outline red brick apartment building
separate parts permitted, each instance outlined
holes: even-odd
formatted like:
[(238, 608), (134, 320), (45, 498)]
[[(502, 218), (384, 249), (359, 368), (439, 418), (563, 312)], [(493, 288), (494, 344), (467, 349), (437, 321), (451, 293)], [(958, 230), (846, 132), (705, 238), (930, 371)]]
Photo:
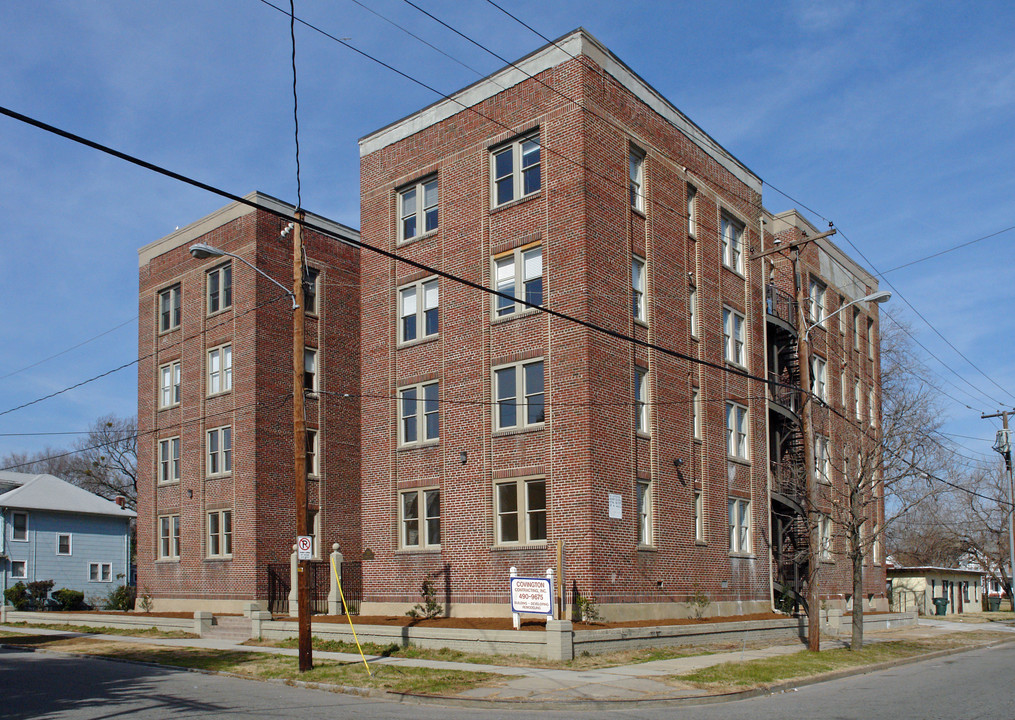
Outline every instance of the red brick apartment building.
[[(292, 424), (292, 301), (282, 290), (242, 261), (249, 262), (288, 288), (292, 286), (291, 236), (281, 237), (287, 223), (271, 213), (235, 203), (140, 249), (138, 461), (139, 476), (138, 589), (150, 593), (157, 609), (234, 611), (267, 597), (267, 564), (287, 562), (295, 535)], [(300, 311), (306, 313), (307, 410), (310, 525), (315, 531), (318, 555), (338, 541), (347, 553), (360, 554), (358, 365), (359, 327), (358, 249), (310, 231), (303, 234), (307, 275)], [(341, 238), (358, 240), (356, 230), (310, 215), (307, 220)], [(195, 260), (188, 248), (201, 242), (237, 255)], [(255, 192), (246, 198), (262, 207), (291, 215), (294, 207)]]
[[(779, 236), (817, 232), (793, 212), (773, 217), (762, 208), (760, 179), (585, 31), (578, 30), (517, 63), (361, 140), (362, 240), (427, 266), (528, 301), (531, 306), (481, 292), (425, 270), (366, 251), (361, 255), (363, 547), (372, 558), (364, 567), (364, 611), (399, 611), (416, 601), (423, 577), (434, 578), (453, 614), (506, 614), (508, 568), (539, 576), (554, 565), (558, 540), (564, 540), (568, 589), (594, 596), (606, 618), (686, 615), (690, 598), (704, 592), (712, 615), (765, 610), (806, 571), (792, 545), (799, 538), (801, 500), (780, 492), (781, 540), (772, 552), (772, 483), (780, 464), (802, 461), (787, 450), (773, 460), (768, 436), (773, 419), (800, 425), (793, 408), (772, 408), (767, 379), (770, 334), (780, 331), (795, 343), (796, 329), (767, 321), (765, 283), (793, 286), (786, 259), (751, 260), (751, 254)], [(828, 241), (806, 249), (808, 276), (825, 289), (830, 313), (837, 297), (860, 298), (876, 282)], [(822, 594), (835, 601), (850, 593), (848, 564), (828, 546), (822, 566)], [(868, 389), (877, 387), (876, 342), (871, 357), (851, 352), (844, 372)], [(830, 365), (845, 340), (821, 329), (814, 335)], [(871, 595), (884, 596), (884, 569), (873, 566), (868, 574)], [(827, 455), (849, 432), (821, 425)], [(542, 313), (533, 304), (569, 317)]]
[[(508, 572), (543, 576), (563, 540), (568, 593), (594, 597), (604, 618), (687, 616), (692, 598), (708, 597), (710, 615), (767, 611), (781, 594), (799, 592), (807, 566), (798, 479), (802, 461), (799, 407), (766, 378), (799, 380), (789, 260), (779, 253), (752, 261), (753, 252), (819, 232), (793, 211), (774, 216), (762, 208), (761, 180), (585, 31), (579, 29), (454, 95), (361, 139), (361, 239), (429, 269), (310, 235), (307, 264), (317, 269), (317, 314), (309, 318), (308, 337), (316, 339), (318, 395), (309, 404), (320, 464), (312, 495), (324, 544), (339, 541), (347, 560), (362, 561), (362, 613), (403, 612), (420, 600), (419, 584), (429, 577), (452, 615), (508, 615)], [(293, 538), (289, 304), (276, 288), (241, 263), (192, 260), (187, 247), (201, 241), (235, 252), (284, 282), (292, 273), (281, 219), (232, 205), (142, 250), (139, 397), (139, 443), (139, 583), (164, 607), (216, 609), (266, 599), (267, 563), (286, 560)], [(843, 334), (833, 319), (810, 332), (815, 356), (825, 363), (822, 403), (814, 412), (827, 488), (840, 488), (852, 431), (878, 422), (877, 308), (861, 309)], [(827, 314), (877, 288), (875, 280), (826, 239), (805, 244), (802, 261), (815, 309)], [(843, 536), (828, 522), (820, 592), (836, 607), (852, 592)], [(233, 391), (210, 393), (216, 348), (234, 346)], [(870, 563), (866, 583), (874, 606), (884, 605), (884, 569)], [(232, 268), (232, 307), (212, 301), (223, 268)], [(232, 469), (223, 467), (221, 428), (232, 428)], [(340, 237), (355, 238), (355, 231), (314, 218)], [(495, 296), (448, 278), (456, 276), (507, 295)], [(224, 553), (223, 522), (230, 521), (231, 553)], [(840, 393), (839, 376), (858, 394)], [(257, 202), (287, 208), (268, 197)]]

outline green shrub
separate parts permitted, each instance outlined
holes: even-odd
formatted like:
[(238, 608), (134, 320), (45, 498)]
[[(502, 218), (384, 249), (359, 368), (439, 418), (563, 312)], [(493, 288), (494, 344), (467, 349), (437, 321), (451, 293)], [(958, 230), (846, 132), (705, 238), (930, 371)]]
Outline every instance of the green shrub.
[(104, 609), (111, 610), (129, 611), (133, 609), (136, 596), (136, 588), (128, 585), (121, 585), (109, 593), (105, 601)]
[(27, 584), (27, 590), (31, 607), (37, 610), (43, 610), (47, 609), (47, 603), (54, 584), (54, 580), (42, 580), (32, 582)]
[(19, 582), (6, 589), (4, 595), (6, 602), (17, 610), (26, 610), (29, 608), (30, 600), (25, 582)]
[(80, 591), (74, 590), (67, 588), (62, 588), (52, 593), (54, 599), (58, 604), (58, 610), (68, 611), (79, 610), (83, 608), (84, 604), (84, 593)]

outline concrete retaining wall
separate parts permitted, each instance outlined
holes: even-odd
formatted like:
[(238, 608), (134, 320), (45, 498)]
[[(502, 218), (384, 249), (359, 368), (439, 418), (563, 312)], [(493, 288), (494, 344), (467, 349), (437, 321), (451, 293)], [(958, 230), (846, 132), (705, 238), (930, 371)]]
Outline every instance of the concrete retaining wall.
[[(199, 625), (205, 624), (205, 613), (196, 613), (194, 618), (179, 618), (152, 616), (142, 614), (104, 615), (88, 613), (39, 612), (18, 611), (8, 608), (6, 614), (6, 623), (25, 622), (33, 624), (67, 624), (91, 627), (108, 627), (122, 629), (134, 629), (141, 630), (155, 628), (161, 631), (171, 632), (176, 631), (197, 634), (202, 634)], [(210, 625), (211, 614), (207, 613), (207, 624)], [(201, 618), (196, 617), (201, 614)]]

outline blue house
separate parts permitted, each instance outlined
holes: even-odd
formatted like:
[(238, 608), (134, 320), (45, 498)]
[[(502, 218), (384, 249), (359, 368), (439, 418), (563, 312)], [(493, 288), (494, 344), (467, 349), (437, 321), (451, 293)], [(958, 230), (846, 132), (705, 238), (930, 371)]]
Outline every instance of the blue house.
[(116, 587), (127, 582), (130, 570), (130, 528), (135, 512), (51, 475), (4, 472), (0, 474), (0, 592), (19, 582), (54, 580), (54, 589), (67, 588), (82, 591), (86, 599), (103, 597)]

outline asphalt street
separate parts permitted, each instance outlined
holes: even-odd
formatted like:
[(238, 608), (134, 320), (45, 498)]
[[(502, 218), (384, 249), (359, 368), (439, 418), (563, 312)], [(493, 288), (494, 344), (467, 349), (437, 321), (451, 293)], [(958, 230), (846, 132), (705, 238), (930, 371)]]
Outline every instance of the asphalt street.
[(121, 718), (243, 718), (247, 720), (290, 718), (313, 720), (328, 718), (444, 720), (463, 718), (564, 719), (588, 714), (598, 718), (658, 719), (667, 718), (746, 720), (762, 717), (820, 718), (830, 720), (868, 720), (872, 718), (966, 720), (986, 718), (1015, 718), (1015, 694), (1010, 683), (1015, 662), (1015, 643), (897, 667), (877, 673), (817, 684), (773, 695), (703, 706), (619, 707), (604, 704), (602, 709), (527, 709), (523, 706), (479, 706), (463, 708), (407, 704), (259, 682), (58, 653), (0, 649), (0, 718), (58, 718), (65, 720)]

